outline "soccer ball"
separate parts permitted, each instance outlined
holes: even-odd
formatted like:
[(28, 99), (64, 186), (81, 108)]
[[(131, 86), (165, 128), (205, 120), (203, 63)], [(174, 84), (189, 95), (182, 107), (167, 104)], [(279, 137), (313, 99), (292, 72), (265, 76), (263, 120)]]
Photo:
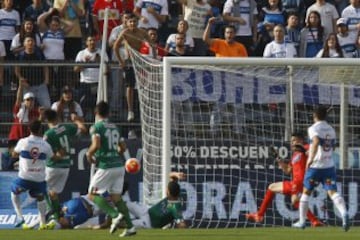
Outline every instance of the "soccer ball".
[(125, 164), (125, 168), (126, 172), (130, 173), (131, 174), (135, 174), (139, 172), (141, 167), (141, 165), (138, 159), (134, 158), (131, 158), (127, 160)]

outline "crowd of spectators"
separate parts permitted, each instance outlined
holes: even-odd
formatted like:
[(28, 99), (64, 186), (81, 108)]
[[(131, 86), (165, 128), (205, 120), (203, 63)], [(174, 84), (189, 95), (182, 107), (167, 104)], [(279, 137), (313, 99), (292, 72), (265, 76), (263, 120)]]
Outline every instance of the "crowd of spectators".
[[(119, 108), (118, 97), (123, 90), (121, 83), (125, 82), (127, 107), (118, 111), (128, 111), (128, 122), (138, 119), (134, 114), (134, 74), (124, 44), (126, 42), (140, 52), (160, 60), (165, 56), (270, 57), (359, 57), (360, 0), (146, 0), (0, 0), (0, 61), (11, 61), (15, 60), (23, 62), (56, 61), (95, 63), (100, 61), (101, 53), (102, 39), (106, 39), (107, 52), (105, 58), (119, 63), (119, 68), (107, 75), (111, 86), (110, 103), (113, 109)], [(73, 113), (84, 119), (88, 111), (95, 103), (99, 69), (75, 64), (70, 70), (77, 78), (74, 82), (66, 74), (70, 68), (46, 66), (18, 66), (14, 68), (0, 66), (0, 98), (3, 103), (3, 86), (8, 84), (23, 95), (30, 94), (37, 102), (36, 106), (48, 108), (52, 106), (63, 111), (67, 109), (67, 116), (63, 116), (64, 122)], [(19, 117), (18, 111), (25, 106), (26, 97), (18, 96), (13, 101), (15, 119)], [(107, 36), (103, 38), (105, 8), (109, 9)], [(72, 103), (65, 106), (67, 99)], [(56, 94), (51, 94), (54, 88)]]

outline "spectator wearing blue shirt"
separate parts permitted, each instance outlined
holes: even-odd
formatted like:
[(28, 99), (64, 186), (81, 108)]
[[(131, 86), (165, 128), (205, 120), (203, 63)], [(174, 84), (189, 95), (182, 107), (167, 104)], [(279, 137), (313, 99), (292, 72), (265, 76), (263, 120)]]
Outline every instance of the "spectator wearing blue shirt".
[(43, 13), (49, 10), (49, 5), (41, 0), (33, 0), (33, 4), (32, 4), (27, 7), (26, 8), (23, 14), (23, 19), (29, 18), (31, 19), (36, 23), (38, 17)]

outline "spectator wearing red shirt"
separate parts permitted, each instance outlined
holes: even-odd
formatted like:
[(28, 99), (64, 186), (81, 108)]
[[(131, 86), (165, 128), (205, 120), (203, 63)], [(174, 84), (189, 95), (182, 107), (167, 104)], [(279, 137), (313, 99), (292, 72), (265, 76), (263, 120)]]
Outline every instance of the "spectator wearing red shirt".
[[(303, 183), (306, 167), (307, 156), (306, 153), (304, 138), (303, 134), (299, 133), (293, 133), (291, 137), (291, 149), (293, 153), (290, 162), (287, 162), (282, 159), (278, 158), (276, 159), (280, 168), (281, 168), (284, 173), (292, 175), (292, 181), (287, 181), (277, 182), (270, 184), (260, 207), (258, 211), (255, 213), (246, 214), (246, 218), (253, 221), (258, 222), (262, 222), (267, 208), (270, 204), (276, 193), (280, 193), (291, 196), (291, 201), (294, 207), (297, 208), (299, 207), (299, 193), (301, 193), (303, 188)], [(309, 209), (307, 215), (308, 219), (311, 221), (311, 225), (314, 227), (325, 225), (317, 219)]]
[(8, 137), (9, 141), (16, 142), (20, 139), (29, 136), (30, 132), (29, 127), (28, 129), (28, 124), (32, 121), (39, 118), (40, 114), (40, 110), (35, 104), (35, 96), (32, 92), (28, 92), (23, 95), (23, 89), (24, 87), (22, 83), (20, 82), (17, 92), (16, 100), (13, 109), (14, 120), (10, 130), (9, 136)]
[(163, 46), (161, 46), (158, 42), (158, 32), (156, 28), (148, 28), (147, 30), (147, 34), (148, 34), (150, 42), (143, 41), (140, 49), (139, 52), (144, 55), (147, 55), (153, 58), (160, 60), (166, 55), (166, 51)]
[(98, 37), (101, 37), (103, 32), (103, 28), (105, 16), (105, 12), (106, 8), (109, 8), (107, 39), (108, 39), (112, 30), (112, 29), (121, 24), (121, 16), (124, 12), (125, 10), (132, 11), (134, 7), (134, 2), (130, 0), (120, 1), (122, 0), (96, 0), (93, 6), (93, 10), (92, 10), (94, 18), (94, 27), (98, 34)]

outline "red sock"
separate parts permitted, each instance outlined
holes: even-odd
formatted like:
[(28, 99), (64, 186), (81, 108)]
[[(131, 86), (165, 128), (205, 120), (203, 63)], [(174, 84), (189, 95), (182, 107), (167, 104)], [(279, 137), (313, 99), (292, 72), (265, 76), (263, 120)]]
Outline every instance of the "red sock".
[(317, 218), (309, 209), (307, 212), (307, 217), (310, 221), (312, 223), (319, 220)]
[(267, 191), (260, 207), (258, 211), (258, 215), (263, 216), (265, 213), (267, 208), (271, 202), (273, 198), (275, 195), (275, 193), (269, 190), (267, 190)]

